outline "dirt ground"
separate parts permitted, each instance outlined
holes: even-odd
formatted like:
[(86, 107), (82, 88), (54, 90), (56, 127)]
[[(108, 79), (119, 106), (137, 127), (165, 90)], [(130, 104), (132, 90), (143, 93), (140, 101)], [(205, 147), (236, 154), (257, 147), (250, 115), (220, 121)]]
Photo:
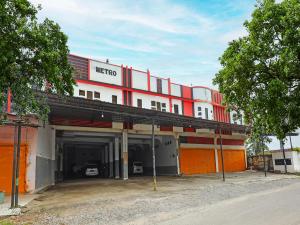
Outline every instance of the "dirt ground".
[(137, 177), (126, 181), (120, 180), (112, 180), (94, 179), (73, 181), (60, 184), (41, 194), (23, 209), (21, 215), (5, 219), (13, 224), (63, 224), (67, 225), (84, 224), (157, 224), (167, 221), (171, 218), (175, 218), (199, 208), (208, 206), (225, 200), (237, 198), (245, 195), (260, 192), (290, 185), (300, 182), (299, 176), (292, 175), (270, 174), (265, 178), (262, 172), (247, 172), (226, 174), (226, 182), (222, 182), (220, 175), (211, 175), (180, 177), (158, 177), (158, 191), (153, 191), (152, 177)]

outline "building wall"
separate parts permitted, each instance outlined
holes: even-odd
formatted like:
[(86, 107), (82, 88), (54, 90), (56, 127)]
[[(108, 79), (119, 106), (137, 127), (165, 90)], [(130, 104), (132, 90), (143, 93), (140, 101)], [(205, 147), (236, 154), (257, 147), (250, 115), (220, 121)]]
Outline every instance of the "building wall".
[(195, 117), (199, 118), (200, 116), (198, 114), (198, 107), (201, 107), (202, 113), (201, 119), (202, 117), (202, 119), (206, 119), (205, 114), (205, 108), (209, 109), (208, 110), (208, 118), (209, 120), (213, 120), (214, 119), (213, 116), (213, 106), (211, 104), (203, 102), (195, 102), (194, 105), (194, 113)]
[(158, 173), (162, 175), (163, 174), (176, 174), (177, 168), (177, 160), (176, 145), (176, 141), (174, 137), (172, 136), (161, 136), (160, 144), (158, 148), (156, 150), (156, 164)]
[[(286, 159), (291, 159), (291, 164), (293, 165), (287, 165), (287, 171), (291, 173), (298, 172), (300, 172), (300, 153), (295, 151), (286, 151), (285, 154)], [(283, 165), (276, 165), (275, 162), (276, 159), (283, 159), (283, 155), (282, 151), (274, 151), (276, 152), (272, 152), (272, 156), (273, 160), (274, 170), (277, 171), (285, 172), (285, 166)]]
[(132, 71), (132, 86), (133, 88), (147, 91), (148, 89), (148, 82), (147, 73), (139, 71), (133, 70)]
[[(116, 95), (117, 97), (117, 102), (118, 104), (122, 104), (122, 91), (120, 90), (106, 87), (88, 84), (82, 83), (77, 83), (77, 86), (74, 86), (74, 96), (77, 97), (81, 97), (86, 98), (87, 96), (87, 92), (85, 91), (100, 92), (100, 99), (96, 99), (106, 102), (112, 102), (112, 95)], [(84, 90), (85, 92), (85, 96), (79, 96), (79, 90)]]
[[(186, 116), (194, 116), (198, 117), (197, 107), (201, 105), (210, 109), (209, 115), (209, 119), (221, 122), (228, 122), (232, 121), (232, 114), (228, 113), (223, 105), (223, 96), (219, 92), (206, 87), (198, 86), (188, 86), (172, 83), (170, 79), (163, 78), (150, 75), (150, 70), (144, 71), (136, 70), (131, 67), (125, 66), (120, 66), (95, 60), (89, 59), (84, 60), (84, 57), (70, 55), (69, 59), (76, 70), (74, 74), (75, 78), (82, 81), (86, 79), (90, 81), (88, 85), (93, 86), (93, 82), (99, 82), (96, 89), (107, 93), (102, 93), (101, 100), (108, 102), (111, 102), (111, 98), (112, 92), (117, 93), (118, 99), (118, 104), (123, 104), (122, 98), (121, 96), (126, 94), (130, 96), (132, 92), (137, 96), (136, 92), (143, 91), (145, 92), (143, 98), (147, 99), (154, 98), (150, 96), (156, 95), (161, 97), (158, 98), (174, 98), (179, 97), (182, 102), (181, 113)], [(158, 90), (158, 80), (161, 80), (161, 91)], [(123, 82), (124, 79), (130, 79), (132, 82)], [(173, 107), (166, 112), (174, 112)], [(160, 102), (164, 102), (164, 100), (160, 101), (156, 97), (156, 101)], [(146, 108), (150, 108), (148, 104), (145, 104)], [(75, 90), (75, 97), (77, 94), (78, 90)], [(171, 99), (169, 104), (173, 104)], [(132, 105), (137, 105), (134, 101)], [(94, 86), (90, 89), (95, 89)], [(145, 98), (146, 94), (149, 96)], [(242, 124), (239, 121), (238, 124)]]
[(142, 99), (142, 104), (143, 108), (150, 109), (151, 109), (151, 101), (154, 101), (164, 103), (166, 104), (166, 109), (168, 113), (170, 109), (169, 106), (169, 99), (167, 97), (163, 97), (151, 95), (148, 95), (134, 92), (133, 95), (133, 106), (136, 107), (137, 107), (137, 99)]
[[(105, 63), (99, 62), (98, 61), (90, 60), (90, 80), (106, 83), (118, 85), (122, 85), (122, 78), (121, 67)], [(96, 71), (96, 68), (98, 68), (98, 71)]]
[(35, 190), (43, 189), (44, 188), (51, 185), (54, 185), (55, 179), (54, 175), (55, 167), (55, 130), (51, 129), (49, 125), (47, 125), (44, 127), (42, 126), (38, 128), (36, 146), (35, 145), (36, 159), (35, 184)]
[(172, 111), (174, 114), (174, 106), (175, 104), (178, 105), (179, 116), (180, 115), (182, 115), (182, 101), (177, 99), (172, 99)]
[(172, 83), (171, 86), (171, 95), (179, 97), (181, 97), (181, 85), (175, 84)]
[(212, 100), (212, 94), (210, 89), (203, 87), (193, 87), (193, 98), (197, 100), (201, 100), (211, 102)]

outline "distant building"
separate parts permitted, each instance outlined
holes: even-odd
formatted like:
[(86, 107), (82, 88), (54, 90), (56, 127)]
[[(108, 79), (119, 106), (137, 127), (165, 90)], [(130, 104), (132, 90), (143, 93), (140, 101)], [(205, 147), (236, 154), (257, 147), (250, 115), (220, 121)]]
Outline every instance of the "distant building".
[[(285, 149), (285, 155), (287, 168), (287, 172), (290, 173), (300, 172), (300, 152), (298, 151), (292, 151), (291, 149), (287, 149), (286, 151)], [(272, 158), (274, 167), (274, 171), (286, 172), (285, 171), (284, 159), (282, 150), (273, 150), (272, 153)]]

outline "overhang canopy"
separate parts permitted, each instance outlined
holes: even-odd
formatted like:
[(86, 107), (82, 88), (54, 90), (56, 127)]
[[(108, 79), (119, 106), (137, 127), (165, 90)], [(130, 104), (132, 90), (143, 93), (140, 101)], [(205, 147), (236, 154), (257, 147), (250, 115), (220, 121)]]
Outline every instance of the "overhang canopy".
[(50, 119), (56, 117), (60, 117), (74, 119), (84, 119), (94, 121), (117, 122), (122, 122), (136, 124), (152, 124), (152, 121), (155, 125), (166, 126), (189, 127), (197, 129), (212, 129), (216, 130), (220, 129), (230, 131), (242, 133), (246, 133), (247, 127), (245, 126), (220, 122), (203, 119), (180, 115), (177, 114), (135, 107), (109, 103), (96, 100), (85, 99), (80, 97), (60, 96), (52, 94), (47, 94), (46, 96), (48, 105), (50, 106)]

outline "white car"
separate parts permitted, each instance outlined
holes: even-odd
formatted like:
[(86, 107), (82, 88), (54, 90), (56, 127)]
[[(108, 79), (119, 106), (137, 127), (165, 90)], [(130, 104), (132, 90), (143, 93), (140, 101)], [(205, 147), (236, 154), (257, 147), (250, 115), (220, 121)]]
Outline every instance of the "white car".
[(86, 167), (85, 171), (85, 175), (88, 176), (98, 176), (99, 174), (99, 170), (97, 165), (95, 164), (88, 164)]
[(144, 163), (135, 161), (134, 163), (133, 161), (133, 174), (143, 174), (143, 164)]

